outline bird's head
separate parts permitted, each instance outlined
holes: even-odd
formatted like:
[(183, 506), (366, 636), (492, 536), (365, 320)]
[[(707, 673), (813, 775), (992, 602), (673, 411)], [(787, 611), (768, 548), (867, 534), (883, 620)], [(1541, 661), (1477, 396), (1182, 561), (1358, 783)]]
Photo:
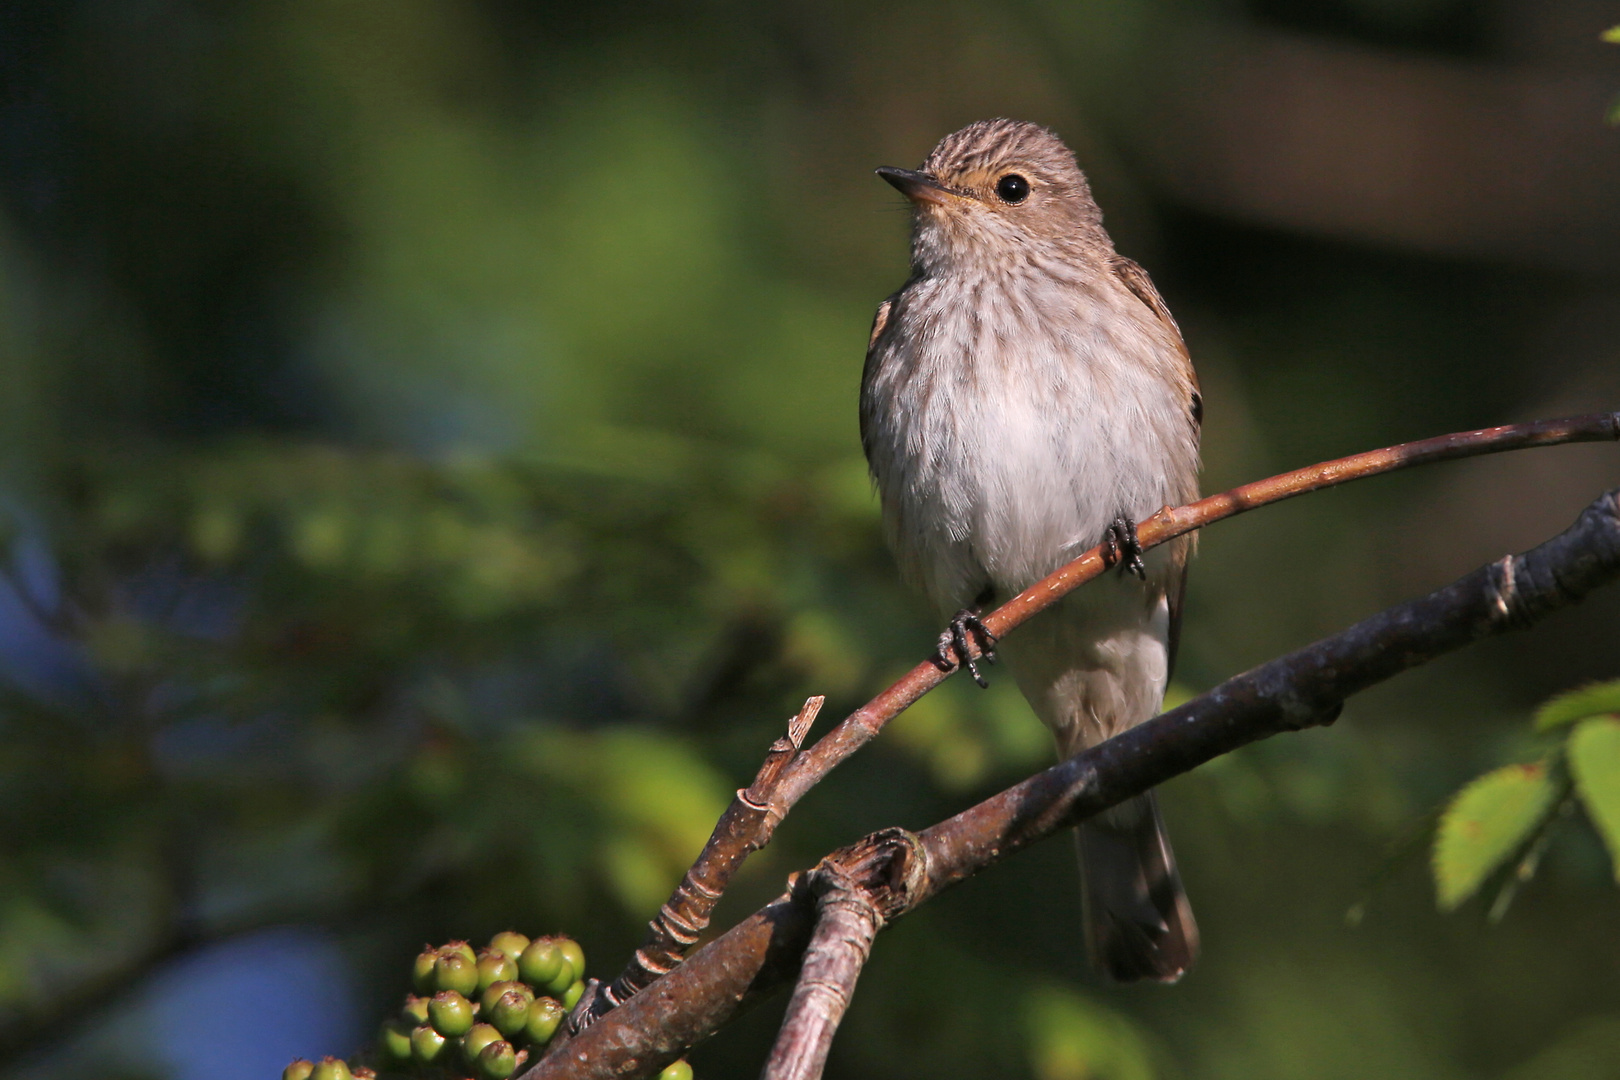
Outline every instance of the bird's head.
[(1101, 215), (1073, 153), (1052, 130), (1029, 122), (995, 119), (974, 123), (942, 139), (918, 169), (878, 168), (876, 173), (908, 197), (915, 206), (914, 260), (925, 269), (966, 261), (991, 265), (1020, 258), (1035, 249), (1107, 243), (1101, 224)]

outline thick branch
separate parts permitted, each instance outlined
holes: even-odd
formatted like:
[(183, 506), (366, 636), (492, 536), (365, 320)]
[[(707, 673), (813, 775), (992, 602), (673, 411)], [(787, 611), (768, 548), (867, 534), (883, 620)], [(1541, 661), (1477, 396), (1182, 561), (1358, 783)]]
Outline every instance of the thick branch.
[[(1396, 606), (1331, 637), (1233, 678), (1212, 691), (1045, 771), (919, 834), (921, 856), (884, 862), (860, 858), (883, 834), (828, 857), (861, 887), (892, 899), (884, 918), (891, 918), (1024, 847), (1204, 762), (1270, 735), (1331, 721), (1345, 697), (1484, 637), (1531, 625), (1620, 574), (1620, 493), (1619, 488), (1597, 499), (1565, 533), (1520, 556), (1503, 558), (1428, 596)], [(749, 917), (525, 1074), (523, 1080), (648, 1076), (795, 976), (813, 925), (813, 904), (792, 891)]]

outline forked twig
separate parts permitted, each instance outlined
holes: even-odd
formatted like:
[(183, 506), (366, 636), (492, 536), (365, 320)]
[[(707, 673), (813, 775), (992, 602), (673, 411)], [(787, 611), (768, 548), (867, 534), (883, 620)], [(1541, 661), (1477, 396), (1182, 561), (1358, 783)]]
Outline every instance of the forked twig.
[(916, 837), (901, 830), (887, 830), (869, 837), (861, 846), (824, 861), (789, 888), (812, 896), (817, 918), (779, 1034), (760, 1080), (819, 1080), (833, 1039), (852, 997), (856, 982), (888, 914), (909, 907), (926, 877), (925, 860)]
[[(578, 1031), (620, 1005), (680, 963), (685, 952), (698, 939), (728, 882), (749, 854), (768, 843), (777, 825), (803, 796), (830, 771), (874, 737), (891, 719), (954, 673), (930, 660), (920, 663), (801, 754), (802, 739), (824, 699), (812, 697), (790, 725), (789, 737), (774, 744), (752, 787), (739, 793), (718, 823), (698, 860), (651, 923), (647, 941), (612, 985), (603, 989), (594, 984), (573, 1014), (570, 1030)], [(1239, 513), (1303, 494), (1416, 465), (1532, 447), (1580, 442), (1620, 440), (1620, 411), (1506, 426), (1439, 436), (1325, 462), (1244, 485), (1179, 508), (1166, 507), (1137, 526), (1140, 547), (1147, 550)], [(1103, 545), (1097, 545), (981, 619), (993, 638), (1001, 637), (1111, 566)]]
[[(1597, 499), (1567, 531), (1528, 552), (1484, 566), (1441, 590), (1385, 610), (1333, 636), (1230, 679), (1214, 690), (1034, 776), (917, 835), (892, 829), (827, 856), (855, 885), (877, 899), (886, 922), (1018, 850), (1213, 758), (1268, 736), (1329, 722), (1347, 696), (1485, 637), (1527, 627), (1620, 575), (1620, 488)], [(650, 1075), (797, 975), (814, 925), (815, 907), (802, 890), (792, 890), (701, 949), (646, 991), (611, 1013), (525, 1074), (520, 1080), (606, 1080)], [(887, 861), (870, 857), (874, 849), (894, 853)]]

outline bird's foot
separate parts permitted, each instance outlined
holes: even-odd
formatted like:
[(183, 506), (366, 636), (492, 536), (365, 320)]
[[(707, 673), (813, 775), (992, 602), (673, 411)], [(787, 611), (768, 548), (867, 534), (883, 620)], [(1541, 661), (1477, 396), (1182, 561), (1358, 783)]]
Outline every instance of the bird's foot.
[(943, 671), (949, 672), (965, 665), (976, 684), (987, 689), (988, 683), (978, 670), (977, 661), (981, 659), (994, 664), (996, 639), (987, 628), (976, 611), (962, 608), (951, 621), (947, 629), (941, 633), (933, 662)]
[(1120, 515), (1109, 525), (1104, 535), (1105, 559), (1108, 566), (1119, 566), (1122, 574), (1129, 572), (1144, 581), (1146, 576), (1142, 547), (1138, 538), (1136, 525), (1130, 518)]

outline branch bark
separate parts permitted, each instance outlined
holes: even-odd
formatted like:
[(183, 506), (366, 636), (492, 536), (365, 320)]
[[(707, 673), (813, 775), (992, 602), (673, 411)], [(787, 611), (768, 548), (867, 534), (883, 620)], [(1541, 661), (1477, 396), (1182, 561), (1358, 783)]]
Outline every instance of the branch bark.
[[(1567, 531), (1528, 552), (1484, 566), (1444, 589), (1386, 610), (1328, 638), (1229, 680), (1205, 695), (1119, 735), (916, 835), (893, 829), (831, 854), (822, 864), (837, 866), (856, 887), (879, 899), (886, 922), (1036, 841), (1222, 754), (1272, 735), (1331, 722), (1347, 696), (1479, 639), (1532, 625), (1620, 574), (1620, 488), (1599, 497)], [(797, 975), (814, 923), (814, 905), (796, 888), (752, 915), (525, 1073), (522, 1080), (648, 1076)], [(1154, 541), (1168, 539), (1180, 521), (1171, 512)], [(886, 860), (871, 857), (874, 849), (892, 853)]]
[(722, 815), (700, 855), (649, 926), (648, 937), (612, 985), (592, 993), (571, 1018), (571, 1027), (576, 1031), (588, 1026), (594, 1019), (623, 1003), (676, 965), (709, 924), (713, 910), (738, 867), (752, 851), (764, 845), (767, 835), (767, 815), (783, 771), (795, 760), (825, 700), (821, 695), (809, 698), (789, 723), (787, 734), (772, 745), (750, 788), (738, 790), (731, 804)]
[(882, 919), (862, 888), (833, 863), (815, 875), (817, 919), (779, 1035), (761, 1075), (761, 1080), (820, 1080), (834, 1036), (852, 998), (858, 977), (869, 955)]
[[(819, 1080), (834, 1036), (852, 998), (856, 982), (887, 915), (912, 903), (923, 881), (925, 862), (915, 837), (901, 830), (890, 830), (870, 836), (862, 849), (842, 860), (826, 859), (802, 879), (803, 887), (789, 886), (795, 894), (809, 893), (816, 908), (816, 923), (804, 954), (803, 963), (777, 1039), (760, 1080)], [(881, 890), (868, 888), (874, 880), (882, 883)]]

